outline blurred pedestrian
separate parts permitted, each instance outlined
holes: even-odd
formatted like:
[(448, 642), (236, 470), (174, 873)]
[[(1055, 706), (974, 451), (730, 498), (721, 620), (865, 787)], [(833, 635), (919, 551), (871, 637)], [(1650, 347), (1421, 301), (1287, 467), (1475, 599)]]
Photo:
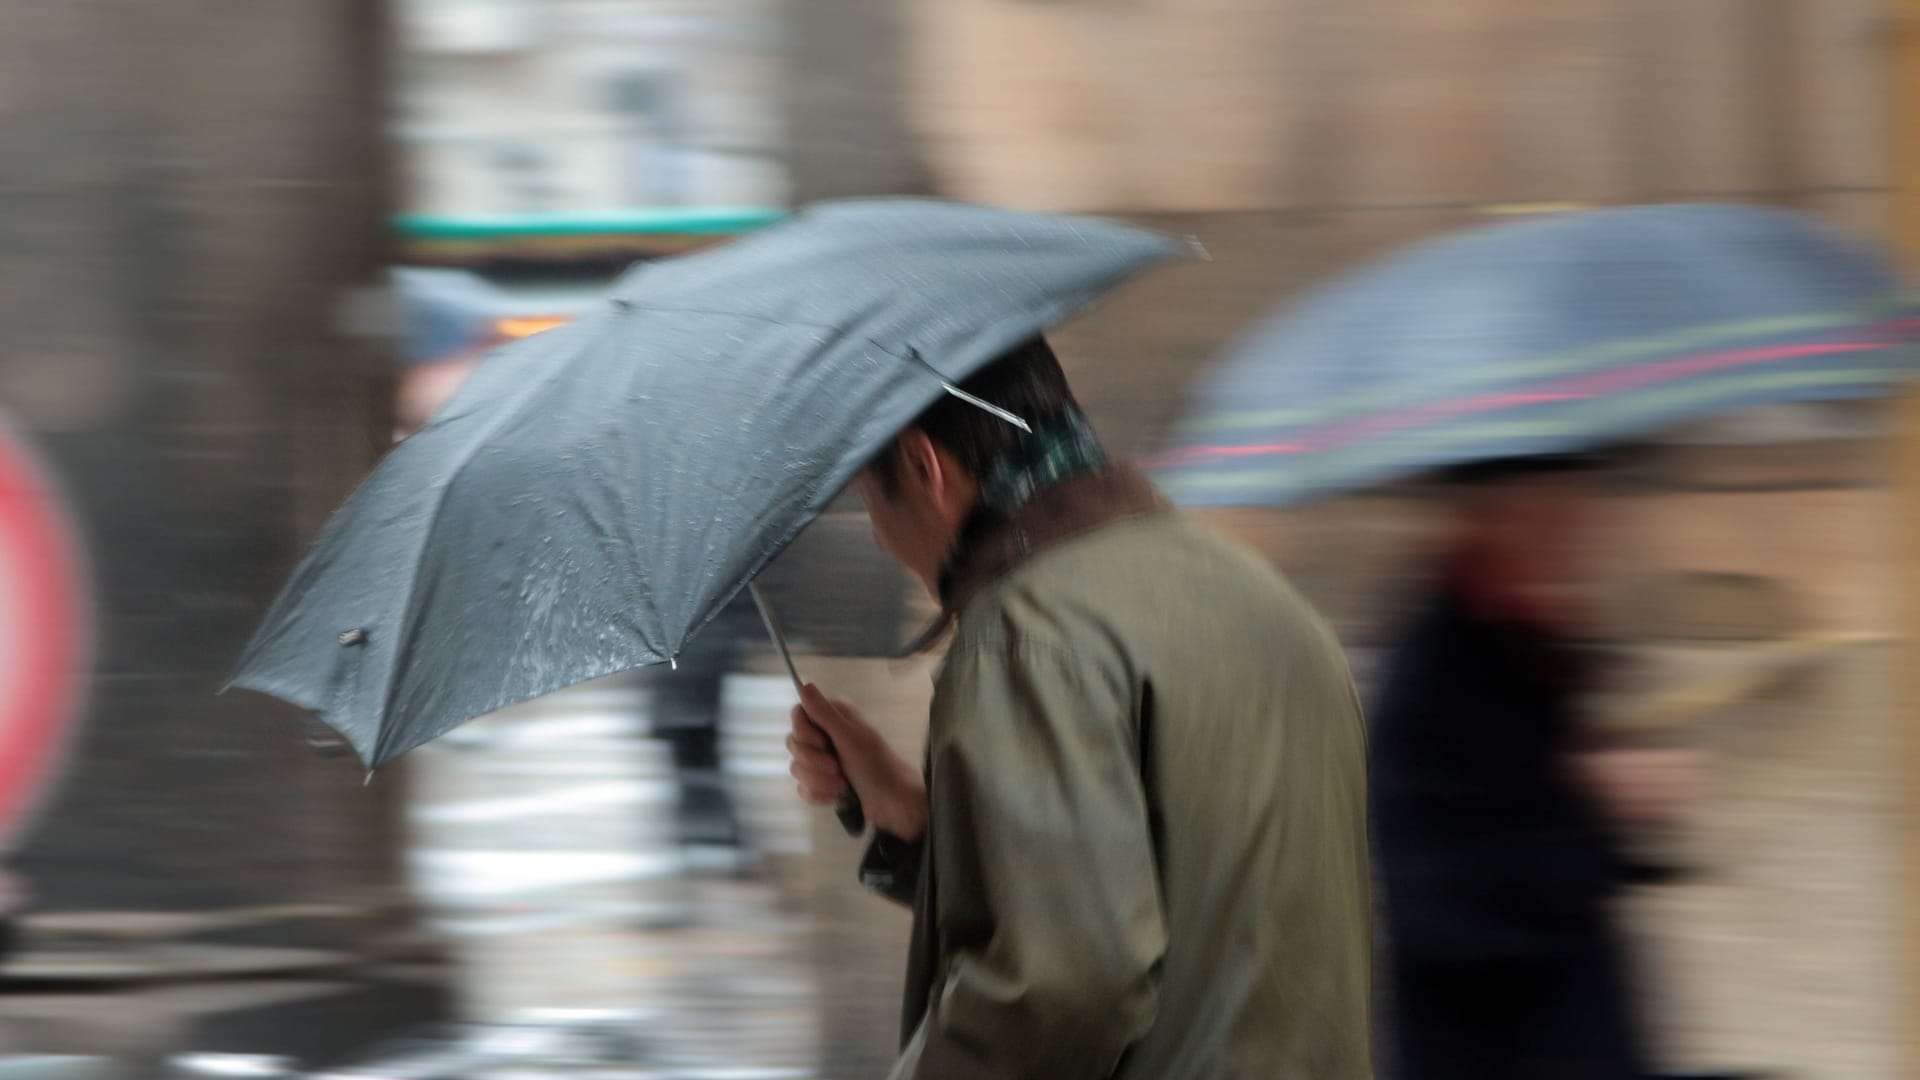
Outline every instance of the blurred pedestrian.
[(489, 349), (498, 343), (490, 339), (484, 339), (436, 358), (407, 365), (399, 371), (395, 407), (395, 442), (423, 428), (460, 387)]
[(497, 324), (507, 299), (478, 275), (463, 270), (399, 267), (392, 271), (392, 284), (402, 317), (398, 383), (395, 405), (396, 441), (422, 429), (463, 383), (487, 352), (506, 341)]
[(1672, 761), (1659, 751), (1609, 751), (1583, 730), (1575, 710), (1592, 671), (1574, 644), (1593, 629), (1579, 600), (1581, 545), (1589, 540), (1599, 455), (1496, 461), (1456, 470), (1462, 513), (1428, 600), (1391, 653), (1372, 720), (1372, 819), (1384, 889), (1398, 1072), (1408, 1080), (1502, 1080), (1545, 1077), (1639, 1080), (1650, 1074), (1646, 1038), (1635, 1009), (1634, 983), (1610, 903), (1636, 870), (1621, 841), (1623, 826), (1672, 816), (1680, 802)]
[(745, 642), (763, 633), (751, 600), (743, 592), (691, 638), (672, 668), (650, 672), (652, 690), (651, 731), (670, 748), (679, 791), (675, 815), (675, 837), (690, 869), (743, 870), (751, 863), (745, 834), (725, 777), (721, 745), (724, 678), (736, 664)]
[(881, 547), (927, 585), (953, 627), (932, 703), (924, 771), (899, 757), (854, 707), (807, 686), (790, 741), (799, 791), (810, 803), (833, 804), (851, 784), (878, 832), (861, 870), (867, 883), (914, 908), (899, 1077), (1293, 1077), (1352, 1080), (1371, 1076), (1368, 1025), (1370, 909), (1365, 819), (1363, 724), (1342, 651), (1310, 608), (1263, 562), (1168, 509), (1143, 475), (1108, 459), (1076, 404), (1052, 350), (1036, 338), (983, 369), (960, 389), (1027, 422), (1030, 433), (955, 396), (934, 405), (877, 457), (857, 482)]

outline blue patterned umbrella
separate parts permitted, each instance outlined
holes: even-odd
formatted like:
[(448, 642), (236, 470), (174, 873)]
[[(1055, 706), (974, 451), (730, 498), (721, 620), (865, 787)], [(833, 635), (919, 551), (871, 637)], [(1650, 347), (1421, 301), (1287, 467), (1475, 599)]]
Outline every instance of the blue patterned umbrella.
[(1156, 461), (1160, 482), (1187, 505), (1285, 505), (1471, 462), (1576, 451), (1757, 405), (1882, 396), (1920, 365), (1914, 304), (1881, 257), (1801, 215), (1753, 207), (1673, 205), (1618, 208), (1480, 229), (1415, 247), (1304, 297), (1259, 328), (1201, 383), (1172, 448)]

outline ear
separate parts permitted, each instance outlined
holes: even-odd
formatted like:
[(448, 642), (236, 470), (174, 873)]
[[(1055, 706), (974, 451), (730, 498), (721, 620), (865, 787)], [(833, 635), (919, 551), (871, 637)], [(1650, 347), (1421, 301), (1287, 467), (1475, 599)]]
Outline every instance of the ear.
[(911, 428), (899, 436), (898, 445), (903, 467), (917, 482), (922, 489), (930, 493), (935, 492), (946, 478), (945, 464), (936, 446), (925, 432), (917, 428)]

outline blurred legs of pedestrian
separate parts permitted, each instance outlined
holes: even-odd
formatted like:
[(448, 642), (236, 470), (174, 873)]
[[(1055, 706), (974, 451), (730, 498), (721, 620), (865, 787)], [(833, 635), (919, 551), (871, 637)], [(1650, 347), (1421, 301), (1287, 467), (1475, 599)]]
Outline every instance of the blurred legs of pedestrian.
[(1553, 1076), (1576, 1080), (1643, 1080), (1654, 1076), (1638, 1051), (1642, 1041), (1631, 1012), (1628, 977), (1611, 934), (1598, 926), (1575, 942), (1573, 951), (1548, 962), (1453, 962), (1428, 965), (1402, 957), (1394, 966), (1400, 1003), (1397, 1038), (1403, 1061), (1400, 1076), (1422, 1080), (1542, 1080)]
[(686, 850), (690, 864), (699, 869), (715, 853), (719, 853), (718, 865), (737, 863), (746, 843), (724, 776), (717, 727), (664, 731), (658, 736), (669, 745), (680, 791), (676, 807), (676, 841)]
[(742, 627), (751, 626), (752, 610), (736, 603), (695, 635), (672, 668), (655, 669), (652, 675), (652, 733), (669, 747), (679, 790), (675, 813), (675, 836), (689, 869), (698, 872), (741, 872), (749, 869), (752, 860), (747, 839), (724, 772), (721, 747), (722, 696), (724, 681), (738, 656)]

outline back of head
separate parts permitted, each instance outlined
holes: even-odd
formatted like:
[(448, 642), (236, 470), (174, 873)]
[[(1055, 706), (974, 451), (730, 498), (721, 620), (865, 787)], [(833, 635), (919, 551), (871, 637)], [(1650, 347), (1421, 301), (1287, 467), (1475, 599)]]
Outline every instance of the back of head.
[[(1079, 409), (1057, 357), (1043, 336), (1035, 336), (1007, 351), (957, 386), (962, 391), (1009, 412), (1036, 427)], [(1027, 435), (1018, 426), (953, 394), (944, 396), (910, 424), (948, 452), (976, 478), (985, 475), (995, 462)], [(883, 488), (891, 494), (899, 489), (898, 456), (892, 447), (878, 456), (872, 465)]]

